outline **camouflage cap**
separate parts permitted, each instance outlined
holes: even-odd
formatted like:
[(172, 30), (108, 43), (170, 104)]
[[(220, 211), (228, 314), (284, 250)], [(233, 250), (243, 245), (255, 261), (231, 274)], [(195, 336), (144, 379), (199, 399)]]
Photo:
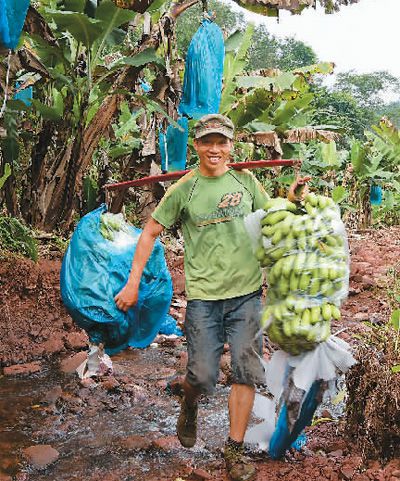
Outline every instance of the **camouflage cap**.
[(209, 114), (204, 116), (199, 119), (195, 126), (195, 139), (201, 138), (209, 134), (215, 133), (223, 135), (232, 140), (234, 136), (234, 126), (231, 120), (227, 117), (220, 114)]

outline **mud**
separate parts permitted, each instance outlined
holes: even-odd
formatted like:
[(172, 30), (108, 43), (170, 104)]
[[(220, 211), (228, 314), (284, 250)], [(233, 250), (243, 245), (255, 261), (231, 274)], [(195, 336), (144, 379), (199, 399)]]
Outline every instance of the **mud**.
[[(80, 381), (65, 360), (86, 347), (86, 336), (74, 325), (61, 304), (58, 283), (60, 260), (41, 260), (38, 264), (11, 258), (0, 264), (0, 360), (3, 371), (0, 383), (0, 481), (23, 481), (84, 480), (88, 481), (169, 480), (227, 480), (220, 451), (227, 434), (228, 422), (226, 403), (229, 391), (229, 353), (224, 355), (220, 380), (215, 396), (202, 399), (200, 410), (199, 441), (191, 451), (181, 447), (174, 436), (179, 404), (179, 380), (185, 365), (185, 339), (157, 338), (154, 346), (141, 350), (128, 350), (113, 357), (115, 371), (112, 377)], [(282, 461), (271, 461), (264, 453), (250, 452), (251, 456), (258, 467), (258, 480), (383, 480), (394, 481), (400, 478), (400, 459), (396, 458), (383, 464), (370, 458), (361, 447), (357, 435), (349, 438), (344, 417), (334, 415), (327, 405), (307, 432), (309, 441), (303, 453), (291, 453)], [(352, 259), (351, 286), (350, 295), (343, 309), (343, 319), (333, 326), (357, 350), (370, 328), (364, 321), (379, 325), (386, 323), (394, 304), (390, 292), (393, 288), (393, 270), (400, 257), (400, 228), (352, 234), (350, 239)], [(184, 318), (185, 300), (182, 295), (182, 261), (170, 255), (168, 259), (176, 287), (171, 313), (180, 320)], [(49, 455), (49, 463), (42, 466), (32, 455), (31, 446), (49, 446), (40, 450), (42, 456)]]

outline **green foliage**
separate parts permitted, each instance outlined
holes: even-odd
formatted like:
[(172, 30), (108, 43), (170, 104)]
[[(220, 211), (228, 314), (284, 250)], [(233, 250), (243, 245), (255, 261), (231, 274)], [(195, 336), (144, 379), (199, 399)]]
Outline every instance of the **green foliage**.
[(226, 51), (223, 76), (224, 82), (224, 86), (221, 99), (220, 108), (220, 112), (223, 114), (230, 110), (232, 104), (236, 99), (234, 93), (237, 86), (235, 77), (244, 70), (247, 60), (247, 53), (251, 43), (254, 31), (254, 26), (250, 23), (244, 32), (236, 31), (226, 42)]
[(341, 128), (344, 134), (343, 139), (341, 143), (346, 145), (346, 138), (354, 137), (360, 139), (364, 139), (364, 131), (370, 127), (372, 123), (378, 121), (377, 115), (369, 109), (362, 108), (354, 97), (349, 92), (330, 91), (325, 87), (317, 86), (312, 89), (315, 95), (313, 102), (315, 109), (313, 121), (318, 124), (325, 124), (334, 125)]
[(51, 97), (53, 101), (53, 106), (48, 106), (36, 99), (32, 99), (32, 103), (38, 112), (44, 119), (49, 120), (58, 121), (62, 119), (64, 112), (64, 103), (62, 94), (55, 87), (51, 91)]
[(37, 262), (38, 256), (37, 243), (33, 237), (31, 231), (26, 227), (17, 219), (12, 217), (0, 216), (0, 248), (3, 250), (9, 251), (21, 254), (26, 257), (28, 257)]
[(397, 310), (393, 311), (391, 317), (390, 322), (393, 327), (396, 331), (400, 331), (400, 309), (395, 309)]
[(357, 74), (352, 71), (348, 72), (338, 74), (334, 89), (340, 91), (349, 93), (357, 102), (362, 107), (363, 107), (375, 110), (384, 103), (382, 96), (385, 93), (398, 92), (400, 88), (400, 80), (389, 73), (385, 71), (374, 72), (366, 74)]
[(11, 168), (9, 163), (6, 163), (4, 167), (4, 172), (3, 174), (0, 178), (0, 189), (1, 189), (11, 174)]
[(336, 186), (332, 191), (332, 198), (335, 202), (335, 203), (339, 204), (347, 198), (349, 194), (343, 186)]
[[(318, 73), (331, 71), (332, 64), (316, 64), (297, 71), (288, 72), (272, 71), (270, 76), (252, 75), (245, 76), (236, 74), (233, 78), (230, 76), (228, 87), (232, 93), (226, 93), (220, 111), (227, 112), (238, 128), (249, 131), (274, 131), (283, 136), (288, 129), (306, 127), (311, 128), (314, 108), (313, 103), (314, 96), (305, 75), (306, 71), (308, 77)], [(238, 67), (234, 72), (240, 72)]]
[(281, 70), (292, 70), (300, 67), (317, 63), (318, 59), (313, 49), (302, 42), (292, 38), (287, 38), (282, 40), (270, 34), (265, 25), (259, 25), (256, 29), (254, 37), (258, 40), (253, 43), (249, 52), (249, 60), (246, 70), (251, 71), (265, 69), (277, 68)]
[(12, 110), (7, 109), (4, 116), (4, 126), (7, 134), (5, 138), (1, 140), (2, 154), (5, 162), (9, 164), (9, 168), (13, 166), (17, 160), (19, 155), (19, 149), (18, 136), (19, 136), (17, 119), (16, 112)]
[(384, 116), (390, 119), (393, 124), (399, 129), (400, 127), (400, 101), (395, 101), (384, 105), (381, 107), (377, 109), (377, 114), (378, 114), (380, 118)]
[(320, 143), (320, 149), (321, 157), (323, 164), (323, 166), (330, 170), (340, 166), (340, 159), (336, 147), (336, 142), (332, 141), (328, 143)]
[(92, 176), (88, 175), (83, 180), (83, 192), (84, 208), (85, 212), (89, 212), (93, 210), (98, 206), (96, 201), (98, 192), (98, 185), (96, 180)]
[(132, 151), (141, 147), (142, 143), (140, 136), (140, 129), (137, 123), (139, 117), (144, 113), (144, 109), (137, 109), (135, 112), (131, 113), (129, 106), (127, 102), (123, 102), (120, 108), (121, 112), (118, 119), (118, 122), (113, 124), (112, 127), (114, 132), (115, 140), (109, 142), (109, 157), (114, 160), (124, 155), (130, 154)]

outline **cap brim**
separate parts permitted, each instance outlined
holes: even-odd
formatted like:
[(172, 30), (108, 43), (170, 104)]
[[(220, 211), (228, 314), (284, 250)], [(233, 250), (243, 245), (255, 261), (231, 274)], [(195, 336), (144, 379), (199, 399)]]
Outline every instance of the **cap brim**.
[(233, 132), (231, 132), (227, 129), (221, 128), (223, 129), (209, 129), (201, 131), (197, 134), (195, 135), (195, 139), (198, 139), (206, 136), (212, 134), (220, 134), (226, 137), (231, 140), (233, 140), (234, 136)]

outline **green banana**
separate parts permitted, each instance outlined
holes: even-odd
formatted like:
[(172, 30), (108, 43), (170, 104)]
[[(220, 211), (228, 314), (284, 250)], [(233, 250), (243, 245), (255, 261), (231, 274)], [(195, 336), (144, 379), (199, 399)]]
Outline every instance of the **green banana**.
[(301, 323), (303, 327), (309, 327), (311, 323), (311, 314), (309, 309), (305, 309), (301, 317)]
[(304, 267), (307, 256), (306, 253), (302, 252), (299, 252), (296, 257), (293, 267), (294, 272), (299, 273), (303, 268)]
[(264, 206), (264, 210), (267, 211), (271, 209), (273, 209), (276, 211), (285, 210), (290, 211), (294, 213), (297, 211), (297, 206), (293, 203), (287, 199), (278, 197), (268, 200)]
[(282, 240), (283, 234), (282, 230), (276, 230), (272, 237), (271, 241), (273, 245), (276, 245)]
[(289, 283), (290, 289), (290, 291), (293, 292), (297, 290), (298, 289), (298, 285), (299, 279), (294, 271), (293, 271), (290, 277)]
[(335, 320), (339, 320), (341, 317), (341, 313), (338, 307), (334, 305), (331, 305), (331, 312), (332, 316)]
[(287, 295), (288, 294), (290, 285), (289, 284), (289, 280), (283, 276), (280, 279), (279, 285), (278, 288), (279, 292), (283, 297)]
[(290, 255), (288, 256), (283, 258), (282, 273), (283, 276), (288, 277), (289, 277), (293, 267), (294, 261), (296, 257), (295, 255)]
[(303, 291), (307, 291), (311, 280), (309, 275), (305, 272), (303, 272), (300, 278), (298, 285), (299, 290)]
[(320, 282), (318, 278), (313, 278), (311, 282), (309, 292), (310, 296), (314, 297), (318, 295), (320, 291)]
[(317, 207), (318, 205), (318, 199), (317, 195), (313, 193), (309, 193), (305, 198), (305, 202), (310, 204), (313, 207)]
[(330, 321), (332, 317), (332, 312), (330, 304), (324, 303), (321, 308), (322, 316), (325, 321)]
[(255, 254), (258, 261), (261, 262), (263, 260), (264, 256), (264, 248), (262, 247), (258, 247), (255, 253)]
[(274, 225), (283, 220), (289, 215), (289, 211), (279, 210), (281, 211), (277, 211), (267, 214), (264, 218), (262, 222), (264, 222), (264, 225)]
[(321, 315), (321, 310), (320, 306), (313, 306), (310, 311), (311, 317), (310, 322), (313, 324), (319, 323)]

